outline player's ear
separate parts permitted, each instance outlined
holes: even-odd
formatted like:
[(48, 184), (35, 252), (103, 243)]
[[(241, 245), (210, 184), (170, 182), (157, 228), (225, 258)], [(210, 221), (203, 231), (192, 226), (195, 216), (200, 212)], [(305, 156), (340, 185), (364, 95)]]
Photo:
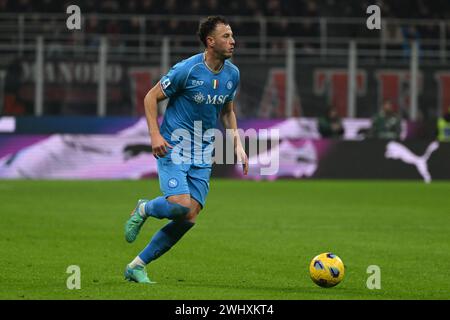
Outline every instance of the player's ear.
[(214, 47), (215, 43), (214, 37), (212, 36), (207, 36), (206, 40), (208, 48), (209, 46)]

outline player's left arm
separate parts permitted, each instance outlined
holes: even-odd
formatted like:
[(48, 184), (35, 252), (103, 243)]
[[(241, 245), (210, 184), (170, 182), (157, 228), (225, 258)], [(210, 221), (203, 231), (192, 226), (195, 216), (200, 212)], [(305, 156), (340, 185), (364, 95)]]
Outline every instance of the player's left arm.
[(244, 175), (247, 175), (249, 166), (248, 162), (248, 158), (244, 149), (241, 142), (237, 128), (237, 121), (236, 116), (234, 110), (234, 106), (233, 101), (228, 101), (224, 106), (221, 113), (221, 121), (225, 129), (230, 129), (232, 133), (232, 137), (234, 142), (234, 149), (237, 156), (238, 161), (243, 164), (243, 171)]

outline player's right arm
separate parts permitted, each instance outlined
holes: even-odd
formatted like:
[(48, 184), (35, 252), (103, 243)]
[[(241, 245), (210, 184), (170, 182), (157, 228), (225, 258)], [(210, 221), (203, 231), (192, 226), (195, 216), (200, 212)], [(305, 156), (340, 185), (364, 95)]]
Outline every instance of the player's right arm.
[(152, 152), (154, 156), (160, 157), (164, 156), (167, 152), (167, 148), (171, 148), (170, 144), (163, 138), (160, 132), (158, 123), (157, 119), (158, 115), (158, 102), (166, 99), (166, 95), (162, 91), (159, 81), (147, 94), (144, 99), (144, 106), (149, 132), (151, 138)]

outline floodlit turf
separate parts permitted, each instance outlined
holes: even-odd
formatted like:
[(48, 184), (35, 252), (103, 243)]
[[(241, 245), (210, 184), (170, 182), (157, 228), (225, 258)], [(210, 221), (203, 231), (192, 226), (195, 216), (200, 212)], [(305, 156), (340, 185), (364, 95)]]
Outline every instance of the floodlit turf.
[[(206, 208), (201, 214), (197, 224), (172, 250), (148, 267), (149, 276), (157, 285), (141, 285), (123, 281), (124, 266), (145, 246), (152, 234), (166, 222), (149, 218), (135, 243), (126, 244), (123, 232), (124, 224), (137, 199), (160, 195), (157, 180), (104, 182), (94, 181), (0, 181), (0, 249), (0, 299), (448, 299), (450, 295), (450, 182), (434, 182), (429, 185), (418, 182), (340, 181), (299, 181), (249, 182), (226, 180), (212, 180)], [(346, 266), (346, 277), (337, 287), (326, 289), (317, 286), (309, 279), (308, 266), (314, 255), (331, 250), (341, 257)], [(81, 290), (66, 289), (67, 269), (71, 264), (81, 267)], [(381, 267), (381, 290), (366, 289), (367, 269), (371, 264)]]

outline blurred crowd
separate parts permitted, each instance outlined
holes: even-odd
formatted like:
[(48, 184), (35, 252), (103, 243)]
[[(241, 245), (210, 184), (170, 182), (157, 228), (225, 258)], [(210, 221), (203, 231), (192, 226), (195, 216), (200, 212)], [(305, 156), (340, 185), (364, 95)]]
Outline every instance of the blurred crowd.
[(194, 15), (206, 15), (213, 14), (255, 16), (324, 16), (347, 17), (359, 17), (365, 14), (366, 8), (373, 3), (381, 6), (383, 17), (443, 19), (450, 18), (449, 1), (445, 0), (435, 0), (431, 1), (419, 0), (378, 1), (360, 0), (348, 0), (344, 1), (332, 0), (232, 0), (225, 1), (213, 0), (130, 0), (126, 1), (112, 0), (97, 1), (93, 0), (72, 0), (68, 1), (52, 0), (0, 0), (0, 12), (64, 12), (67, 6), (73, 4), (79, 5), (83, 12), (90, 13), (157, 14), (183, 15), (187, 14)]
[[(195, 19), (166, 18), (175, 15), (196, 15), (203, 16), (220, 14), (230, 18), (235, 34), (241, 36), (255, 36), (260, 34), (260, 24), (256, 21), (235, 19), (236, 16), (259, 17), (277, 17), (273, 22), (269, 19), (266, 29), (268, 37), (318, 37), (320, 33), (320, 25), (317, 21), (288, 22), (288, 17), (346, 17), (363, 18), (368, 17), (366, 10), (369, 5), (376, 4), (381, 8), (382, 18), (437, 19), (441, 20), (450, 19), (450, 0), (402, 0), (396, 1), (348, 0), (344, 1), (332, 0), (232, 0), (225, 1), (213, 0), (130, 0), (126, 1), (112, 0), (69, 0), (65, 1), (53, 0), (0, 0), (0, 12), (21, 13), (65, 13), (67, 6), (75, 4), (80, 7), (82, 14), (89, 14), (84, 23), (83, 29), (87, 34), (136, 35), (143, 33), (150, 35), (193, 35), (196, 31), (199, 22)], [(407, 39), (406, 47), (410, 39), (439, 39), (440, 31), (439, 24), (429, 25), (425, 24), (415, 27), (389, 26), (385, 35), (391, 39)], [(376, 32), (367, 33), (366, 28), (355, 28), (351, 25), (335, 24), (327, 30), (328, 36), (342, 37), (355, 36), (380, 38)], [(59, 22), (53, 17), (49, 16), (43, 27), (56, 31)], [(147, 19), (144, 30), (138, 15), (161, 15), (164, 19), (153, 18)], [(136, 16), (103, 19), (96, 14), (128, 14)], [(126, 43), (120, 42), (124, 46), (138, 46), (138, 39), (130, 37)], [(446, 35), (450, 37), (450, 24)], [(316, 44), (309, 44), (312, 50)]]
[[(82, 14), (88, 14), (82, 27), (86, 34), (108, 34), (112, 36), (113, 46), (121, 47), (138, 46), (138, 34), (157, 35), (194, 35), (198, 26), (198, 19), (174, 18), (167, 18), (176, 15), (194, 15), (203, 16), (220, 14), (230, 18), (234, 33), (240, 37), (248, 36), (253, 37), (259, 35), (262, 30), (258, 20), (239, 20), (236, 16), (277, 18), (275, 20), (269, 20), (265, 29), (268, 37), (307, 37), (318, 38), (321, 33), (319, 21), (315, 20), (298, 22), (288, 21), (288, 17), (307, 17), (311, 18), (328, 17), (346, 17), (363, 18), (368, 17), (366, 10), (369, 5), (376, 4), (381, 8), (382, 18), (435, 19), (450, 19), (450, 0), (401, 0), (397, 1), (377, 0), (348, 0), (344, 1), (330, 0), (231, 0), (224, 1), (214, 0), (130, 0), (126, 1), (112, 0), (65, 0), (0, 0), (0, 12), (21, 13), (59, 13), (64, 14), (68, 6), (74, 4), (79, 6)], [(401, 41), (406, 40), (404, 49), (408, 52), (409, 39), (439, 39), (441, 30), (438, 24), (424, 24), (416, 27), (396, 26), (389, 26), (385, 34), (387, 38)], [(376, 32), (368, 32), (363, 28), (356, 28), (352, 25), (335, 24), (327, 29), (327, 35), (331, 37), (351, 37), (380, 38)], [(58, 36), (60, 24), (56, 17), (49, 16), (44, 23), (39, 25)], [(95, 14), (128, 14), (132, 16), (105, 19)], [(302, 48), (307, 51), (314, 51), (319, 43), (306, 43)], [(139, 18), (140, 15), (151, 15), (156, 18), (146, 19), (144, 28)], [(98, 37), (94, 36), (86, 45), (98, 46)], [(273, 41), (269, 47), (276, 49), (285, 43)], [(257, 47), (259, 44), (240, 43), (240, 47)], [(119, 35), (130, 35), (126, 41), (119, 41)], [(448, 24), (447, 37), (450, 37), (450, 26)], [(160, 15), (163, 19), (158, 19), (154, 15)]]

